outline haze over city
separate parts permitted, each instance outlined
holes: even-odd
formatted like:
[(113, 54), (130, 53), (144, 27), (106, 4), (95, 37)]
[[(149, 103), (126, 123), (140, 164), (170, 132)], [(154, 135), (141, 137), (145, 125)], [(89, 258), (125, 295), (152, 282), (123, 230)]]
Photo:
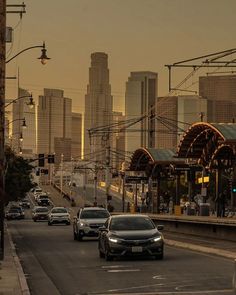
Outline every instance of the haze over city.
[[(235, 47), (234, 40), (236, 2), (232, 0), (223, 1), (219, 0), (200, 1), (186, 0), (98, 0), (72, 0), (68, 1), (54, 0), (26, 1), (26, 13), (19, 22), (19, 16), (7, 14), (7, 23), (14, 28), (14, 41), (12, 46), (7, 46), (8, 55), (13, 54), (29, 46), (40, 45), (45, 40), (48, 54), (51, 59), (46, 66), (41, 66), (36, 58), (40, 56), (40, 50), (36, 49), (21, 55), (7, 66), (7, 76), (16, 76), (18, 67), (20, 68), (20, 86), (32, 92), (36, 100), (43, 92), (43, 88), (55, 88), (64, 90), (65, 96), (73, 99), (73, 111), (84, 113), (84, 99), (88, 82), (88, 71), (90, 64), (90, 55), (94, 52), (106, 52), (108, 56), (108, 64), (110, 72), (110, 82), (115, 110), (124, 111), (125, 84), (131, 71), (151, 71), (158, 72), (158, 95), (162, 96), (168, 94), (168, 72), (164, 65), (190, 58)], [(17, 97), (17, 80), (7, 80), (7, 98)], [(173, 85), (184, 79), (185, 72), (177, 69), (173, 76)], [(194, 90), (199, 88), (196, 83)], [(21, 0), (15, 2), (20, 4)]]

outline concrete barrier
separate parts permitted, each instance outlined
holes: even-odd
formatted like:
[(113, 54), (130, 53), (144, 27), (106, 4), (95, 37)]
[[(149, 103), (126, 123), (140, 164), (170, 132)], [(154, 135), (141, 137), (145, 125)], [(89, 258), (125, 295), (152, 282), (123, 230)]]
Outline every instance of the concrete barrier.
[(233, 221), (223, 219), (211, 218), (206, 218), (198, 216), (188, 216), (184, 217), (174, 216), (158, 215), (148, 214), (153, 220), (156, 224), (160, 224), (164, 225), (165, 231), (186, 234), (190, 234), (198, 236), (215, 238), (222, 239), (230, 241), (236, 241), (236, 220), (231, 220)]

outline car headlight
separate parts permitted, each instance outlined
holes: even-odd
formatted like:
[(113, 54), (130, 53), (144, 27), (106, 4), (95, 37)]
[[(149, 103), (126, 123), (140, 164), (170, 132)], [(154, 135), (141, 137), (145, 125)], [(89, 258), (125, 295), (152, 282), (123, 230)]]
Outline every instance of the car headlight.
[(109, 242), (114, 243), (119, 243), (117, 244), (122, 243), (122, 239), (116, 237), (110, 236), (112, 237), (108, 237)]
[(89, 225), (89, 224), (85, 222), (81, 222), (78, 224), (82, 227), (90, 226)]
[(153, 238), (153, 242), (158, 242), (162, 240), (162, 236), (158, 236)]
[(108, 238), (110, 242), (114, 243), (118, 243), (118, 239), (113, 237), (110, 237)]

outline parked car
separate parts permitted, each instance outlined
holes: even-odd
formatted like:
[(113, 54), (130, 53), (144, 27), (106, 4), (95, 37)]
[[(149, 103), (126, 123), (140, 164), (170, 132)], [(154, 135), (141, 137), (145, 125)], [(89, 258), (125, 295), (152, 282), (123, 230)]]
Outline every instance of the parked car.
[(48, 216), (48, 225), (56, 224), (61, 223), (65, 223), (66, 225), (70, 225), (71, 221), (70, 220), (70, 215), (68, 211), (65, 207), (53, 207), (50, 212)]
[(25, 218), (24, 209), (23, 211), (22, 207), (16, 205), (13, 205), (6, 211), (6, 215), (5, 215), (7, 219), (23, 219)]
[(46, 207), (37, 206), (33, 208), (32, 213), (32, 218), (34, 221), (35, 222), (41, 220), (48, 220), (48, 217), (49, 211), (47, 207)]
[(39, 206), (48, 206), (50, 205), (50, 201), (48, 195), (46, 194), (40, 194), (39, 196), (38, 194), (37, 201), (37, 202)]
[(19, 205), (23, 208), (30, 208), (30, 203), (28, 199), (22, 199), (19, 203)]
[(78, 216), (74, 218), (73, 227), (74, 240), (78, 240), (80, 241), (85, 237), (97, 237), (99, 233), (99, 227), (103, 226), (110, 214), (106, 209), (98, 207), (84, 207), (86, 208), (81, 208), (78, 213)]
[(159, 230), (163, 229), (163, 226), (156, 227), (153, 221), (147, 215), (131, 214), (127, 215), (120, 215), (112, 216), (108, 219), (103, 227), (99, 229), (99, 239), (98, 248), (100, 258), (105, 257), (106, 260), (111, 260), (115, 257), (121, 257), (127, 255), (148, 255), (153, 256), (157, 259), (163, 259), (164, 253), (164, 244), (163, 237)]

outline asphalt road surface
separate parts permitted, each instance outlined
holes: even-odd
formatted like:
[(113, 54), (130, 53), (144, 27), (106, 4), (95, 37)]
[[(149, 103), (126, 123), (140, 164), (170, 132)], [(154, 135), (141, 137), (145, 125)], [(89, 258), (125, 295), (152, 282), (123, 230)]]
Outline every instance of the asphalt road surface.
[(26, 210), (26, 220), (8, 221), (8, 228), (11, 233), (24, 269), (32, 295), (63, 294), (63, 295), (108, 294), (212, 294), (231, 294), (233, 269), (233, 263), (229, 260), (186, 250), (166, 246), (164, 260), (160, 261), (151, 258), (127, 259), (121, 259), (108, 262), (98, 257), (97, 239), (90, 239), (79, 242), (73, 240), (72, 226), (57, 225), (48, 227), (47, 222), (34, 222), (29, 218), (31, 210)]

